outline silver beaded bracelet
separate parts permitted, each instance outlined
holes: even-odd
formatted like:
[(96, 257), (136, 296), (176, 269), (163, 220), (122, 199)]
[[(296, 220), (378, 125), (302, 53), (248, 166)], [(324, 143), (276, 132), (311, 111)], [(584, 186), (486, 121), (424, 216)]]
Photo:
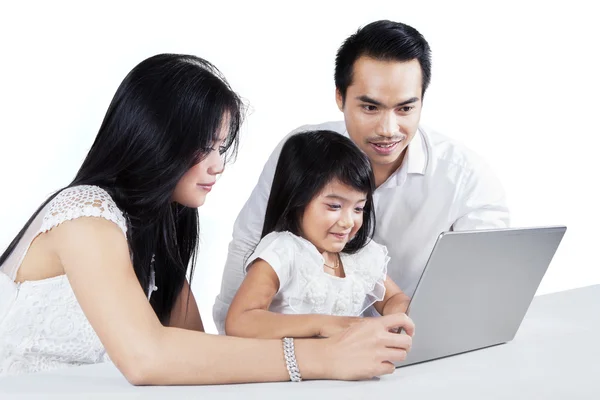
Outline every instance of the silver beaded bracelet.
[(289, 375), (292, 382), (300, 382), (302, 379), (297, 363), (295, 355), (294, 340), (295, 339), (286, 337), (282, 339), (283, 345), (284, 355)]

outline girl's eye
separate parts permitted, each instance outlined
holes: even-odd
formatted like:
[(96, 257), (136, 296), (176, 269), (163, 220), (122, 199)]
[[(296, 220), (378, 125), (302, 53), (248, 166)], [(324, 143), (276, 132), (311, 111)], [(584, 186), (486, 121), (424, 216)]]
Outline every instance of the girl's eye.
[(328, 207), (333, 210), (339, 210), (341, 207), (341, 205), (337, 204), (328, 204)]

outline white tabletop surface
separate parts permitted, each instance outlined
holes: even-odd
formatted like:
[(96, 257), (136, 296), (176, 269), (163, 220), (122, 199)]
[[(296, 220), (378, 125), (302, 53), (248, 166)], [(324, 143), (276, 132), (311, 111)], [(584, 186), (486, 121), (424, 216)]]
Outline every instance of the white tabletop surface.
[(600, 285), (587, 287), (535, 297), (525, 318), (514, 340), (506, 344), (424, 363), (400, 368), (392, 375), (369, 381), (355, 382), (319, 381), (214, 386), (136, 387), (129, 384), (112, 364), (105, 364), (65, 369), (53, 372), (0, 378), (0, 399), (27, 398), (62, 399), (119, 398), (162, 399), (166, 398), (241, 399), (388, 399), (479, 399), (600, 399)]

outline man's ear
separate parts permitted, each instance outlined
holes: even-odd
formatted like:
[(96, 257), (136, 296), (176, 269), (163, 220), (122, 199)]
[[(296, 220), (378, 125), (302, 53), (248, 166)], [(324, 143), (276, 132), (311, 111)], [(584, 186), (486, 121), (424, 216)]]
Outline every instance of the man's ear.
[(343, 112), (344, 103), (342, 95), (339, 89), (337, 88), (336, 87), (335, 92), (336, 102), (339, 110)]

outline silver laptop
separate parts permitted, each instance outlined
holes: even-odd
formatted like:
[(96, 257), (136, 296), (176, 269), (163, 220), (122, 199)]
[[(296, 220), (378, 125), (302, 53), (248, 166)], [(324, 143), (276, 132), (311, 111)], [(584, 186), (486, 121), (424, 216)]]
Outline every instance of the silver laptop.
[(513, 339), (566, 230), (564, 226), (555, 227), (521, 228), (451, 232), (442, 233), (438, 238), (410, 303), (407, 313), (414, 321), (416, 330), (412, 348), (405, 361), (396, 364), (396, 366), (404, 366), (504, 343)]

